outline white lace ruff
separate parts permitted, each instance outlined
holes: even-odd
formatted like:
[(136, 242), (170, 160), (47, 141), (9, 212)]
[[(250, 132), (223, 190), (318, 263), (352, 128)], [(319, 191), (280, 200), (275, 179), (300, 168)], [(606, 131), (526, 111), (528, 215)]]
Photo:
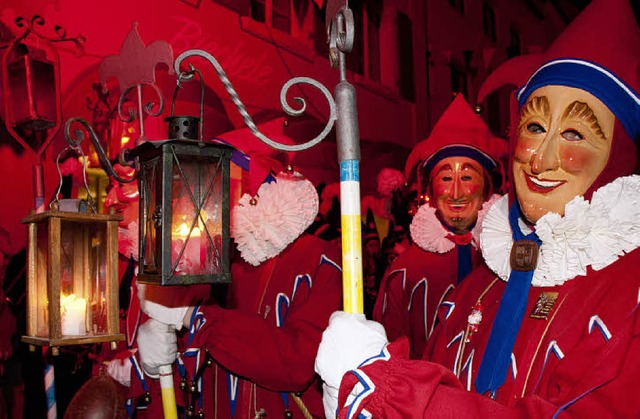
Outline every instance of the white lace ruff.
[(298, 173), (290, 174), (280, 172), (274, 182), (262, 184), (255, 197), (257, 202), (253, 206), (250, 202), (252, 198), (248, 193), (243, 195), (234, 209), (232, 215), (232, 235), (235, 239), (242, 258), (255, 267), (264, 261), (277, 255), (302, 234), (307, 227), (312, 223), (318, 211), (319, 200), (315, 186)]
[[(533, 277), (532, 286), (556, 286), (574, 278), (586, 274), (587, 267), (591, 266), (593, 270), (599, 270), (615, 262), (618, 258), (640, 246), (640, 176), (634, 175), (619, 178), (597, 190), (589, 203), (582, 197), (577, 197), (565, 205), (565, 217), (555, 213), (549, 213), (540, 218), (536, 225), (536, 231), (542, 242), (538, 259), (538, 264)], [(488, 211), (483, 224), (480, 240), (482, 251), (487, 264), (502, 280), (508, 280), (511, 271), (510, 264), (510, 253), (513, 241), (508, 219), (508, 197), (504, 196)]]
[[(427, 203), (421, 206), (412, 220), (410, 227), (411, 236), (414, 243), (424, 250), (431, 252), (442, 253), (447, 253), (455, 247), (455, 243), (445, 237), (452, 233), (444, 227), (436, 215), (436, 209), (432, 207)], [(492, 195), (483, 205), (478, 214), (478, 218), (472, 232), (474, 238), (472, 243), (475, 248), (478, 248), (479, 238), (482, 227), (483, 220), (490, 206), (499, 199), (500, 195)]]

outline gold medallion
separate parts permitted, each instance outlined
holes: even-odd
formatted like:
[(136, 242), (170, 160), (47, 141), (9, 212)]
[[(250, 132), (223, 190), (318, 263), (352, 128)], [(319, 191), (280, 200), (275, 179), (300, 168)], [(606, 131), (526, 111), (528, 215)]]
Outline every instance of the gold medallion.
[(530, 314), (530, 317), (536, 319), (541, 319), (545, 320), (548, 318), (549, 314), (557, 300), (558, 296), (558, 292), (551, 292), (545, 291), (540, 294), (536, 303), (533, 309)]

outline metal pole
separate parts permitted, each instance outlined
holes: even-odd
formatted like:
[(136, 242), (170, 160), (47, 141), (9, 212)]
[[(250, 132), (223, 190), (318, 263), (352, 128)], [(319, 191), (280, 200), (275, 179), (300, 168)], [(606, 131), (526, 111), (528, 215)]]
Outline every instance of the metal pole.
[(336, 130), (338, 157), (340, 168), (340, 179), (342, 246), (343, 290), (343, 310), (350, 313), (363, 313), (363, 275), (359, 170), (360, 150), (356, 95), (355, 88), (346, 79), (346, 52), (350, 52), (353, 45), (353, 17), (351, 11), (346, 6), (339, 9), (330, 24), (329, 40), (330, 44), (332, 65), (338, 67), (340, 75), (340, 81), (336, 87), (334, 94), (337, 111)]

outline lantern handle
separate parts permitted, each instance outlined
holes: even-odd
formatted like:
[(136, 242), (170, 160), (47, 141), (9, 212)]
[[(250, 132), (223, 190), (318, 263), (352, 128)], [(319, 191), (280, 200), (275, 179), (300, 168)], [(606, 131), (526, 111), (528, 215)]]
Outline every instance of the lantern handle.
[(56, 159), (56, 168), (58, 172), (59, 178), (59, 183), (58, 188), (56, 192), (55, 197), (49, 204), (49, 208), (52, 210), (55, 204), (59, 203), (59, 194), (60, 196), (63, 180), (62, 171), (61, 171), (59, 163), (61, 157), (65, 152), (69, 150), (73, 150), (80, 156), (83, 163), (83, 170), (82, 172), (84, 185), (87, 191), (87, 198), (86, 202), (93, 213), (96, 214), (97, 212), (95, 205), (95, 200), (94, 200), (89, 187), (86, 174), (87, 164), (87, 158), (82, 149), (79, 145), (75, 146), (69, 145), (62, 150), (58, 155)]
[(198, 74), (200, 82), (201, 93), (200, 98), (200, 111), (199, 132), (199, 136), (198, 140), (202, 142), (204, 138), (203, 134), (204, 118), (204, 97), (205, 87), (203, 78), (201, 72), (193, 67), (190, 63), (190, 70), (188, 71), (178, 73), (178, 78), (176, 83), (176, 87), (173, 94), (171, 108), (171, 116), (175, 116), (174, 112), (177, 95), (179, 89), (183, 87), (181, 83), (191, 81), (196, 73)]
[[(69, 145), (73, 148), (79, 147), (84, 140), (85, 136), (82, 130), (78, 129), (74, 131), (75, 137), (73, 139), (70, 130), (73, 123), (79, 123), (84, 127), (89, 134), (89, 137), (98, 155), (101, 166), (111, 177), (122, 183), (129, 183), (135, 180), (139, 171), (136, 169), (132, 178), (123, 178), (116, 173), (111, 162), (108, 158), (99, 140), (97, 135), (91, 125), (85, 119), (78, 117), (72, 117), (66, 121), (64, 129), (65, 138)], [(136, 164), (134, 159), (130, 158), (129, 149), (124, 149), (120, 151), (118, 158), (118, 163), (127, 166), (133, 166)]]
[(336, 104), (331, 94), (327, 88), (319, 82), (314, 79), (307, 77), (295, 77), (286, 82), (282, 88), (280, 94), (280, 101), (284, 111), (289, 115), (294, 116), (300, 116), (306, 111), (306, 101), (300, 97), (294, 97), (293, 100), (299, 105), (298, 109), (291, 107), (287, 101), (287, 92), (293, 85), (301, 83), (310, 85), (316, 88), (323, 94), (327, 101), (330, 109), (329, 118), (322, 132), (317, 136), (305, 143), (292, 145), (283, 144), (270, 139), (263, 134), (258, 128), (249, 114), (223, 69), (217, 60), (209, 53), (203, 50), (197, 49), (192, 49), (184, 52), (177, 57), (174, 63), (174, 70), (177, 74), (181, 74), (180, 69), (181, 62), (188, 58), (194, 56), (198, 56), (204, 58), (212, 64), (225, 88), (250, 131), (259, 139), (273, 148), (285, 151), (300, 151), (313, 147), (325, 138), (331, 130), (337, 118)]

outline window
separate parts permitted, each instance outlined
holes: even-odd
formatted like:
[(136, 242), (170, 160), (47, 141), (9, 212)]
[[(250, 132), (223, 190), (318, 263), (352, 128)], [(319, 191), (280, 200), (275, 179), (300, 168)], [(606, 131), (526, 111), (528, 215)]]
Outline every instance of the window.
[(520, 36), (516, 29), (512, 25), (510, 28), (510, 44), (507, 50), (507, 54), (509, 58), (511, 58), (520, 55), (521, 53)]
[(464, 0), (448, 0), (449, 4), (461, 14), (464, 15), (465, 10), (464, 9)]
[(488, 37), (494, 42), (496, 42), (496, 34), (495, 15), (494, 10), (489, 6), (485, 3), (483, 3), (483, 26), (484, 34)]
[(329, 46), (327, 41), (326, 22), (326, 1), (322, 8), (317, 7), (314, 1), (314, 32), (313, 36), (314, 44), (314, 51), (319, 55), (328, 58), (329, 52)]
[(231, 10), (236, 12), (242, 16), (249, 16), (251, 9), (251, 5), (250, 0), (213, 0), (214, 2), (219, 4)]
[(275, 28), (287, 33), (291, 33), (291, 19), (290, 0), (272, 0), (272, 26)]
[(400, 78), (399, 83), (400, 93), (403, 98), (410, 101), (415, 101), (414, 75), (413, 44), (413, 37), (412, 22), (409, 16), (401, 12), (398, 12), (398, 38), (399, 74)]
[(366, 23), (367, 27), (367, 45), (366, 52), (367, 72), (365, 75), (369, 78), (376, 81), (380, 81), (381, 76), (380, 71), (380, 29), (382, 13), (382, 1), (368, 1), (367, 4)]
[[(353, 13), (354, 23), (354, 44), (352, 50), (346, 55), (348, 69), (365, 77), (379, 82), (381, 77), (380, 68), (380, 29), (382, 13), (382, 0), (350, 0), (349, 7)], [(321, 9), (315, 6), (314, 25), (314, 48), (317, 53), (324, 56), (328, 56), (328, 48), (325, 24), (326, 5)]]
[(251, 12), (250, 16), (254, 20), (265, 24), (286, 33), (291, 33), (291, 0), (250, 0)]
[(364, 23), (365, 15), (364, 1), (352, 1), (348, 3), (351, 10), (352, 10), (354, 22), (354, 42), (352, 51), (347, 54), (347, 68), (359, 74), (364, 75), (364, 49), (365, 27)]
[(451, 88), (452, 94), (462, 93), (466, 98), (468, 96), (468, 89), (467, 76), (466, 72), (454, 63), (450, 63)]

